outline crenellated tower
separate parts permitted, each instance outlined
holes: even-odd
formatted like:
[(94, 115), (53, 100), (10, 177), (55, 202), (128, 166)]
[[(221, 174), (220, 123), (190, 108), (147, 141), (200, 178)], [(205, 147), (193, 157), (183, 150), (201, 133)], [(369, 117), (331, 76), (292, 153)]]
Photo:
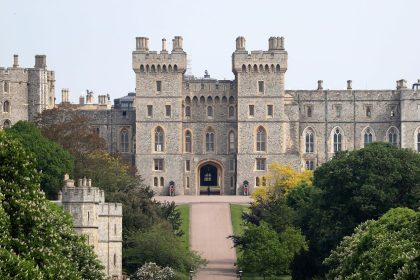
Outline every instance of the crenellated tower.
[(238, 187), (241, 188), (243, 182), (248, 181), (251, 188), (263, 184), (262, 176), (266, 173), (267, 168), (273, 161), (295, 163), (293, 141), (296, 136), (291, 121), (298, 121), (296, 114), (291, 114), (288, 105), (293, 104), (293, 99), (285, 94), (284, 83), (284, 77), (287, 70), (287, 63), (288, 55), (285, 49), (283, 37), (270, 37), (267, 51), (255, 51), (247, 52), (245, 37), (237, 37), (236, 42), (236, 49), (232, 56), (232, 68), (237, 85), (238, 107), (238, 153), (237, 157), (238, 165)]
[(158, 52), (149, 50), (148, 43), (149, 39), (145, 37), (136, 37), (136, 49), (133, 53), (133, 69), (136, 75), (136, 167), (142, 171), (142, 175), (148, 185), (153, 186), (158, 193), (167, 193), (170, 180), (182, 185), (182, 165), (178, 163), (182, 160), (182, 90), (183, 78), (187, 65), (187, 56), (183, 49), (183, 40), (182, 36), (176, 36), (172, 41), (172, 51), (168, 52), (166, 39), (162, 39), (162, 50)]

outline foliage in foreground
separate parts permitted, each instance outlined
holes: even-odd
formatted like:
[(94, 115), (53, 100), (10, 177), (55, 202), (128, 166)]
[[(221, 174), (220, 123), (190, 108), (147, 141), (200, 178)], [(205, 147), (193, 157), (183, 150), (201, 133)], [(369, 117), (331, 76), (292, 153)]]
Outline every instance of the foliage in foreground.
[(36, 169), (41, 172), (41, 188), (45, 193), (48, 199), (57, 199), (58, 192), (62, 187), (62, 183), (64, 175), (70, 173), (73, 168), (73, 157), (61, 146), (51, 141), (42, 135), (39, 129), (32, 123), (25, 121), (19, 121), (11, 128), (6, 130), (6, 134), (10, 135), (19, 140), (28, 151), (30, 151), (35, 158)]
[(142, 267), (138, 269), (132, 278), (134, 280), (171, 280), (175, 279), (175, 274), (172, 268), (168, 267), (163, 268), (154, 263), (150, 262), (146, 262)]
[(289, 266), (295, 254), (302, 250), (307, 250), (307, 245), (304, 236), (297, 230), (291, 227), (287, 227), (279, 234), (266, 223), (262, 221), (259, 226), (252, 224), (248, 224), (243, 233), (243, 235), (234, 237), (235, 246), (242, 252), (238, 260), (238, 266), (245, 272), (252, 273), (256, 273), (265, 277), (270, 276), (280, 276), (290, 273)]
[(176, 270), (187, 274), (191, 269), (196, 271), (206, 263), (196, 252), (190, 251), (188, 249), (179, 237), (173, 231), (172, 227), (166, 224), (161, 223), (153, 226), (143, 232), (137, 231), (132, 233), (129, 237), (124, 261), (125, 261), (129, 272), (133, 272), (139, 267), (148, 262), (153, 262), (160, 266), (164, 267), (168, 266)]
[(91, 247), (86, 244), (84, 237), (79, 236), (73, 229), (70, 217), (64, 213), (62, 209), (54, 205), (46, 199), (40, 188), (40, 175), (36, 170), (36, 166), (32, 160), (32, 156), (25, 151), (21, 143), (0, 131), (0, 273), (1, 279), (105, 279), (103, 268)]
[(357, 227), (352, 235), (344, 238), (339, 245), (324, 262), (330, 269), (327, 275), (327, 279), (350, 279), (405, 280), (420, 279), (420, 213), (406, 208), (396, 208), (390, 210), (378, 220), (370, 220), (363, 223)]

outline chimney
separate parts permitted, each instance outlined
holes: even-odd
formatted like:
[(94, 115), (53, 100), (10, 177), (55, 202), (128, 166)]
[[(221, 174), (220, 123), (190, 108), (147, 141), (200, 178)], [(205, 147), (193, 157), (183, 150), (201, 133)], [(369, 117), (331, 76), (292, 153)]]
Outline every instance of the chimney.
[(149, 38), (145, 37), (136, 37), (136, 50), (141, 51), (148, 51), (148, 42)]
[(85, 101), (84, 103), (84, 95), (82, 95), (84, 94), (80, 95), (79, 100), (79, 105), (84, 105)]
[(347, 80), (347, 90), (352, 90), (352, 80)]
[(36, 55), (35, 58), (35, 68), (45, 68), (47, 67), (46, 62), (46, 55)]
[(407, 89), (407, 81), (404, 79), (400, 79), (402, 80), (398, 80), (397, 83), (397, 90), (403, 89)]
[(318, 80), (318, 88), (316, 89), (320, 90), (323, 90), (323, 80)]
[(236, 38), (236, 51), (245, 51), (246, 45), (246, 41), (244, 37), (242, 36), (240, 36)]
[(18, 59), (18, 55), (16, 54), (14, 54), (14, 59), (13, 68), (15, 68), (19, 67)]
[(163, 38), (162, 41), (162, 52), (167, 52), (167, 43), (165, 38)]
[(183, 49), (183, 40), (182, 36), (175, 36), (173, 40), (173, 51), (182, 51)]

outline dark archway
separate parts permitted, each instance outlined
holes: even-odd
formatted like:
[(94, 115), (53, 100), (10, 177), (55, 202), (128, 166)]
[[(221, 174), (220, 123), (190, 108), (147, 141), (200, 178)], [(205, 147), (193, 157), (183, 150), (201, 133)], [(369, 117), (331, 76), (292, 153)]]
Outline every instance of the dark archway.
[(221, 176), (220, 172), (218, 168), (215, 164), (212, 163), (208, 163), (203, 165), (199, 168), (199, 172), (200, 176), (199, 175), (200, 194), (215, 194), (219, 195), (221, 192), (220, 178)]

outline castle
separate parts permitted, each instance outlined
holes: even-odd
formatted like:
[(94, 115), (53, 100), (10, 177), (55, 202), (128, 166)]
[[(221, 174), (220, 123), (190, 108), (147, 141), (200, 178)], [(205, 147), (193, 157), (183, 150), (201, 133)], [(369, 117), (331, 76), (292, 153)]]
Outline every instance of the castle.
[[(173, 185), (177, 194), (196, 195), (207, 191), (223, 194), (242, 194), (244, 182), (248, 184), (251, 190), (264, 184), (263, 176), (272, 162), (290, 164), (297, 169), (313, 169), (331, 158), (337, 151), (358, 149), (373, 141), (385, 141), (397, 146), (420, 151), (420, 81), (408, 88), (406, 80), (398, 80), (395, 89), (383, 90), (354, 90), (350, 79), (345, 90), (326, 90), (320, 80), (314, 90), (286, 90), (285, 85), (288, 57), (283, 37), (271, 37), (268, 41), (268, 49), (264, 51), (246, 51), (246, 39), (238, 36), (232, 58), (232, 69), (235, 80), (214, 80), (207, 74), (202, 78), (186, 75), (187, 55), (183, 48), (183, 38), (177, 35), (172, 41), (172, 49), (168, 51), (166, 39), (162, 39), (162, 48), (159, 52), (149, 50), (147, 37), (136, 37), (136, 47), (132, 54), (132, 64), (136, 79), (136, 91), (116, 100), (113, 107), (104, 95), (100, 96), (98, 104), (94, 104), (90, 93), (82, 97), (76, 108), (83, 114), (91, 116), (93, 131), (107, 140), (110, 152), (119, 152), (135, 164), (145, 183), (149, 185), (159, 194), (168, 195), (169, 185)], [(10, 83), (5, 72), (12, 73), (14, 68), (8, 68), (0, 77), (0, 83)], [(63, 104), (68, 102), (68, 89), (62, 91)], [(9, 96), (0, 91), (0, 100), (4, 103)], [(10, 112), (1, 114), (2, 123)], [(40, 94), (20, 91), (24, 94), (35, 96)], [(47, 103), (39, 108), (49, 108)]]
[(105, 203), (105, 198), (104, 191), (92, 186), (90, 179), (79, 179), (76, 187), (75, 182), (66, 175), (64, 181), (64, 185), (62, 191), (60, 191), (58, 201), (55, 202), (62, 206), (73, 218), (74, 228), (78, 233), (86, 235), (88, 244), (93, 246), (94, 250), (102, 264), (105, 266), (105, 273), (110, 279), (115, 280), (123, 279), (122, 276), (122, 207), (121, 203)]

